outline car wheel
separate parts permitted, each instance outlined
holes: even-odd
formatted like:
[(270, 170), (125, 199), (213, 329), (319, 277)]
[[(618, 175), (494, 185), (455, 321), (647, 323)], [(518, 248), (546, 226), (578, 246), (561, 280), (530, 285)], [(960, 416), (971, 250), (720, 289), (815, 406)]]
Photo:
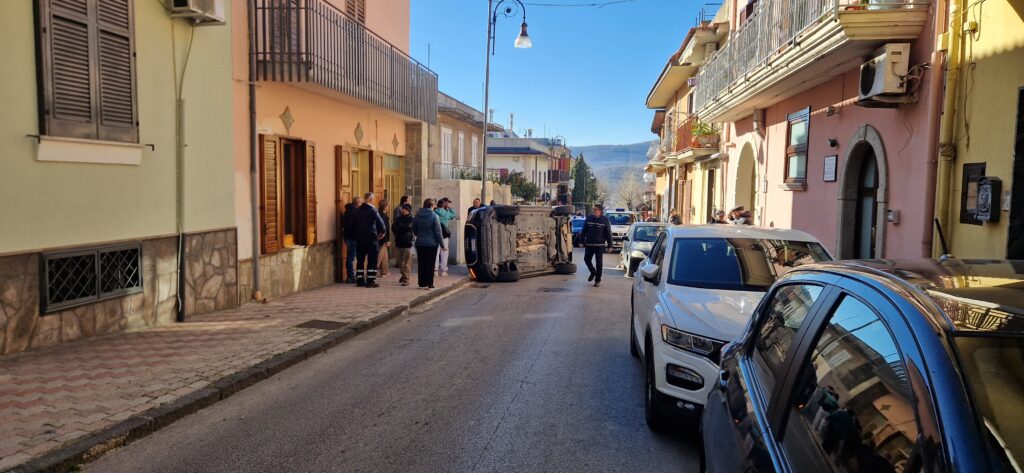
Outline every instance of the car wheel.
[(553, 209), (553, 216), (570, 216), (575, 214), (575, 207), (571, 205), (564, 205), (562, 206), (558, 206)]
[(658, 393), (656, 389), (656, 383), (653, 363), (652, 344), (649, 342), (645, 344), (645, 370), (646, 374), (645, 379), (645, 420), (649, 429), (656, 432), (663, 432), (667, 430), (668, 424), (667, 419), (658, 406), (656, 397)]
[[(633, 357), (640, 359), (640, 354), (637, 342), (636, 343), (635, 320), (635, 315), (631, 313), (633, 312), (631, 307), (630, 332), (630, 352)], [(632, 301), (631, 304), (632, 307)]]
[(568, 275), (577, 273), (577, 265), (573, 263), (564, 263), (562, 264), (558, 264), (554, 266), (555, 274), (564, 275)]
[(496, 217), (509, 217), (518, 216), (520, 213), (520, 209), (518, 206), (510, 205), (499, 205), (494, 207)]

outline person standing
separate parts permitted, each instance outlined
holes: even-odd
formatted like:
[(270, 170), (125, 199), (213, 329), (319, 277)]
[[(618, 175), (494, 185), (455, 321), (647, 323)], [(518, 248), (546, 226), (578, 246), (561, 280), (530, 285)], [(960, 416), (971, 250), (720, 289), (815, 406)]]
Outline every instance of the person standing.
[(356, 252), (356, 238), (354, 218), (357, 210), (362, 203), (362, 198), (357, 196), (349, 203), (345, 204), (345, 212), (342, 217), (343, 233), (343, 238), (345, 242), (346, 252), (346, 284), (356, 284), (355, 268)]
[(750, 212), (745, 210), (744, 206), (736, 206), (730, 210), (729, 219), (733, 225), (753, 225), (753, 216)]
[(416, 214), (413, 220), (412, 227), (415, 238), (415, 245), (418, 262), (418, 284), (419, 288), (434, 289), (434, 266), (437, 260), (439, 249), (445, 248), (440, 219), (434, 211), (435, 204), (433, 198), (424, 200), (423, 206)]
[(468, 221), (474, 211), (482, 207), (481, 200), (480, 198), (474, 198), (472, 205), (468, 210), (467, 213), (467, 221)]
[(715, 211), (713, 217), (708, 223), (711, 224), (728, 224), (725, 218), (725, 211), (720, 209)]
[(392, 225), (392, 230), (394, 234), (394, 241), (396, 260), (400, 273), (400, 278), (399, 282), (401, 286), (408, 286), (411, 269), (412, 253), (412, 249), (415, 237), (413, 230), (413, 218), (411, 214), (412, 210), (410, 204), (405, 204), (398, 207), (398, 215), (395, 219)]
[(580, 238), (585, 248), (585, 256), (584, 261), (590, 272), (589, 281), (594, 281), (594, 287), (599, 287), (603, 270), (603, 253), (612, 247), (613, 243), (611, 224), (607, 217), (603, 215), (603, 205), (595, 205), (592, 215), (588, 216), (584, 223)]
[(381, 278), (389, 276), (388, 264), (390, 260), (389, 251), (390, 247), (391, 225), (391, 218), (388, 214), (389, 208), (389, 201), (385, 198), (380, 201), (378, 206), (378, 210), (380, 217), (384, 224), (384, 236), (380, 241), (377, 265), (379, 269), (379, 274)]
[(451, 234), (449, 224), (453, 220), (457, 218), (457, 214), (451, 207), (451, 200), (445, 197), (439, 201), (439, 206), (435, 211), (440, 223), (443, 237), (443, 243), (440, 247), (436, 269), (439, 276), (447, 276), (448, 271), (449, 243)]
[(401, 196), (398, 204), (393, 211), (392, 222), (397, 219), (401, 211), (401, 207), (405, 205), (409, 204), (410, 196), (406, 195)]
[(380, 287), (376, 282), (379, 246), (385, 232), (385, 225), (378, 211), (374, 206), (374, 193), (368, 191), (364, 196), (364, 202), (355, 212), (354, 216), (356, 244), (356, 285), (370, 288)]
[(670, 209), (670, 217), (669, 222), (673, 225), (682, 225), (683, 221), (681, 215), (674, 209)]

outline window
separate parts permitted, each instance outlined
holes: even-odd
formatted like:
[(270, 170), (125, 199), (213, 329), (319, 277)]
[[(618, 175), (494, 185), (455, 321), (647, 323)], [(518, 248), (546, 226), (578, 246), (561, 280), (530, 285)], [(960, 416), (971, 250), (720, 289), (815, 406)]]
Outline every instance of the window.
[(766, 305), (762, 312), (760, 326), (757, 331), (757, 339), (753, 355), (754, 363), (762, 389), (762, 393), (766, 398), (770, 396), (777, 380), (784, 375), (783, 369), (786, 358), (800, 328), (811, 309), (823, 290), (820, 286), (804, 284), (793, 284), (780, 287), (774, 294), (771, 302)]
[(917, 470), (910, 465), (915, 442), (918, 437), (918, 421), (915, 401), (911, 392), (903, 359), (886, 325), (869, 306), (847, 294), (841, 300), (814, 344), (798, 375), (783, 437), (783, 443), (794, 471), (823, 471), (843, 471), (898, 472)]
[(669, 284), (707, 289), (749, 291), (766, 291), (778, 277), (797, 265), (814, 262), (829, 261), (830, 257), (819, 243), (781, 240), (761, 240), (745, 238), (728, 239), (722, 238), (678, 238), (674, 244)]
[(67, 252), (42, 254), (43, 281), (42, 290), (43, 313), (49, 313), (71, 307), (142, 291), (141, 252), (140, 244), (90, 249)]
[(810, 108), (788, 115), (788, 124), (785, 175), (786, 183), (801, 189), (805, 185), (806, 179), (806, 169), (808, 146), (808, 133)]
[(465, 159), (465, 133), (459, 130), (458, 137), (458, 163), (460, 166), (466, 164)]
[(473, 135), (471, 139), (472, 146), (471, 155), (471, 165), (475, 167), (478, 165), (479, 153), (479, 138), (477, 135)]
[(452, 153), (452, 130), (447, 128), (441, 128), (441, 162), (447, 164), (451, 164), (453, 156)]
[[(315, 147), (311, 142), (261, 135), (261, 213), (262, 238), (261, 247), (264, 254), (274, 253), (283, 248), (299, 245), (311, 245), (316, 242)], [(353, 165), (353, 176), (357, 173)]]
[(366, 0), (346, 0), (346, 13), (360, 23), (365, 25), (366, 21)]
[(986, 163), (968, 163), (963, 165), (960, 205), (960, 223), (969, 224), (980, 225), (983, 223), (976, 218), (977, 212), (978, 180), (986, 174)]
[(42, 0), (37, 2), (40, 8), (38, 29), (40, 50), (40, 65), (39, 80), (41, 93), (40, 128), (44, 134), (51, 136), (138, 143), (133, 26), (133, 0)]

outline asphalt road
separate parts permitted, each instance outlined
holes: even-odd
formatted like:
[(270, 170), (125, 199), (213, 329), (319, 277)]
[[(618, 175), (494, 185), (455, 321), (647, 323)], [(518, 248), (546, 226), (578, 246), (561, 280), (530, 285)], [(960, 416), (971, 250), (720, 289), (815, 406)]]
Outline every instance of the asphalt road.
[(514, 283), (467, 288), (372, 330), (135, 443), (104, 456), (84, 469), (93, 472), (415, 472), (528, 471), (689, 472), (698, 470), (698, 453), (693, 434), (684, 428), (670, 435), (651, 434), (643, 422), (642, 368), (628, 352), (629, 282), (619, 271), (607, 270), (601, 289), (586, 284), (587, 270), (581, 265), (577, 276), (543, 276)]

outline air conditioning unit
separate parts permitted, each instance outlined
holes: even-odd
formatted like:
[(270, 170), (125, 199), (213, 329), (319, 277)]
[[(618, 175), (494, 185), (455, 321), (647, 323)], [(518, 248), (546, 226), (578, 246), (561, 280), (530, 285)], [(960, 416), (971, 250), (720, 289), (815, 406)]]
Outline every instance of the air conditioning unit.
[(225, 24), (225, 9), (224, 2), (227, 0), (165, 0), (167, 9), (168, 9), (172, 18), (189, 18), (193, 20), (197, 26), (202, 25), (220, 25)]
[(907, 93), (907, 76), (909, 69), (909, 61), (910, 47), (909, 43), (889, 43), (876, 50), (874, 56), (861, 65), (860, 72), (858, 105), (869, 107), (893, 107), (899, 104), (911, 102), (912, 98)]

